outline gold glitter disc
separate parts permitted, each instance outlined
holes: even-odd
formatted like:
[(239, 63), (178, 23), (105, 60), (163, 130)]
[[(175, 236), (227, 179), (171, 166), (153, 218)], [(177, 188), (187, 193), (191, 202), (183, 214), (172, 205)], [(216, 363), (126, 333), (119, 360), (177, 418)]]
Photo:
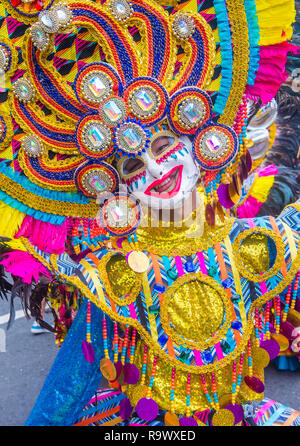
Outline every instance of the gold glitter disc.
[(252, 353), (253, 361), (253, 362), (257, 368), (265, 368), (269, 365), (270, 359), (270, 357), (268, 353), (265, 349), (261, 348), (255, 348)]
[(272, 333), (271, 338), (278, 342), (280, 348), (280, 352), (287, 350), (289, 347), (289, 342), (287, 338), (284, 335), (280, 334), (273, 334)]
[(142, 273), (146, 271), (149, 267), (149, 260), (146, 254), (145, 254), (141, 251), (131, 251), (127, 256), (127, 262), (131, 269), (136, 272), (138, 273)]
[(220, 409), (220, 410), (216, 412), (213, 416), (212, 421), (213, 426), (233, 426), (235, 421), (235, 419), (234, 414), (230, 411), (226, 409)]
[(100, 362), (100, 369), (103, 375), (107, 380), (111, 381), (115, 380), (116, 376), (116, 370), (114, 365), (111, 360), (107, 358), (103, 358)]
[(176, 414), (174, 414), (176, 413), (166, 412), (164, 419), (165, 425), (168, 426), (179, 426), (179, 420)]

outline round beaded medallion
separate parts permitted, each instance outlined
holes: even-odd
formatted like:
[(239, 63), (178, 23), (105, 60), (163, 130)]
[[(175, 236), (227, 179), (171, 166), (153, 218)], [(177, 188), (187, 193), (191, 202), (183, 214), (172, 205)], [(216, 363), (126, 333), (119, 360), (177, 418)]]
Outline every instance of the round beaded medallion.
[(177, 38), (181, 40), (186, 40), (191, 37), (193, 33), (195, 28), (195, 24), (193, 18), (189, 15), (186, 13), (179, 13), (179, 14), (175, 16), (173, 20), (172, 27), (174, 33)]
[(96, 161), (98, 162), (89, 161), (84, 163), (76, 170), (75, 175), (75, 182), (78, 189), (86, 196), (91, 198), (104, 197), (114, 192), (118, 186), (119, 182), (118, 172), (110, 165), (104, 162)]
[(84, 66), (78, 73), (75, 79), (75, 92), (78, 99), (83, 105), (91, 109), (98, 110), (100, 104), (112, 94), (121, 95), (123, 87), (120, 79), (116, 71), (109, 65), (103, 62), (93, 63)]
[(10, 59), (11, 56), (10, 55), (9, 48), (5, 45), (1, 43), (0, 44), (0, 74), (7, 71), (8, 67), (9, 67)]
[(236, 155), (238, 149), (237, 138), (235, 132), (226, 126), (220, 125), (216, 125), (212, 126), (208, 126), (198, 132), (193, 143), (193, 152), (197, 161), (204, 170), (218, 170), (231, 162)]
[(123, 236), (132, 233), (137, 227), (140, 221), (141, 215), (141, 208), (137, 201), (133, 198), (125, 194), (119, 194), (111, 198), (104, 200), (101, 206), (100, 217), (101, 223), (108, 231), (111, 235)]
[(42, 50), (46, 49), (49, 43), (49, 37), (47, 33), (43, 28), (40, 23), (36, 22), (31, 26), (30, 30), (31, 38), (33, 42), (33, 43), (38, 49), (42, 51)]
[(160, 100), (159, 95), (152, 87), (149, 86), (145, 87), (139, 87), (134, 90), (129, 96), (129, 106), (131, 113), (139, 118), (143, 118), (151, 116), (157, 111), (160, 104)]
[(28, 134), (30, 135), (25, 136), (21, 143), (21, 146), (27, 155), (31, 157), (36, 158), (40, 156), (44, 153), (44, 149), (43, 145), (41, 141), (38, 137), (33, 134)]
[(124, 100), (128, 105), (130, 118), (137, 118), (144, 124), (148, 126), (153, 125), (163, 119), (167, 112), (167, 107), (169, 100), (168, 93), (160, 83), (149, 77), (139, 77), (128, 83), (124, 92)]
[(38, 20), (39, 23), (45, 32), (50, 33), (55, 33), (59, 30), (60, 23), (57, 16), (54, 12), (53, 10), (44, 10), (40, 12)]
[(12, 88), (15, 95), (18, 99), (19, 100), (23, 102), (30, 102), (34, 99), (35, 95), (35, 91), (34, 88), (28, 79), (24, 78), (20, 78), (13, 84)]
[(201, 125), (206, 114), (206, 110), (205, 105), (202, 100), (196, 97), (192, 98), (194, 97), (183, 100), (178, 109), (178, 119), (180, 124), (185, 128), (190, 129)]
[(207, 93), (196, 87), (185, 87), (174, 94), (171, 98), (171, 103), (169, 109), (168, 116), (169, 122), (174, 131), (185, 134), (194, 134), (198, 128), (208, 122), (211, 117), (212, 104), (210, 98)]
[(118, 149), (126, 155), (129, 156), (139, 155), (145, 150), (147, 143), (147, 136), (145, 130), (139, 125), (133, 122), (127, 122), (119, 127), (116, 131), (115, 136)]
[(121, 98), (112, 96), (105, 100), (102, 104), (100, 108), (99, 113), (102, 119), (107, 125), (112, 127), (122, 122), (126, 119), (127, 115), (127, 111), (124, 102)]
[(109, 8), (111, 13), (113, 17), (120, 21), (124, 21), (125, 22), (132, 14), (132, 9), (129, 3), (125, 0), (110, 0), (109, 4)]
[(98, 71), (92, 71), (85, 76), (82, 82), (81, 88), (81, 92), (83, 96), (87, 101), (98, 104), (104, 100), (107, 96), (111, 94), (112, 90), (112, 84), (111, 80), (105, 73)]
[(56, 17), (57, 22), (58, 22), (61, 27), (65, 27), (71, 24), (73, 15), (71, 10), (69, 7), (62, 3), (63, 4), (58, 4), (53, 7), (52, 9), (53, 13)]
[(77, 146), (79, 150), (82, 154), (88, 158), (93, 158), (102, 159), (106, 158), (112, 154), (115, 149), (111, 143), (112, 137), (110, 129), (104, 124), (100, 120), (98, 115), (88, 115), (83, 117), (78, 124), (76, 131), (76, 140)]

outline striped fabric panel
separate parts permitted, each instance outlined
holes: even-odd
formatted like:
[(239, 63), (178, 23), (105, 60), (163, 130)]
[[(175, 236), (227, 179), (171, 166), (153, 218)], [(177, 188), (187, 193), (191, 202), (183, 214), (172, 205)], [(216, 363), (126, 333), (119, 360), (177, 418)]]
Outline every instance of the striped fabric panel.
[(254, 421), (257, 426), (300, 426), (300, 412), (290, 408), (278, 402), (266, 398), (259, 403), (256, 410), (256, 416), (254, 417)]
[(73, 425), (78, 426), (94, 426), (115, 425), (114, 420), (117, 420), (118, 424), (120, 421), (118, 419), (120, 415), (120, 403), (124, 397), (126, 396), (119, 391), (115, 391), (111, 389), (100, 389), (83, 410), (82, 415), (78, 421)]

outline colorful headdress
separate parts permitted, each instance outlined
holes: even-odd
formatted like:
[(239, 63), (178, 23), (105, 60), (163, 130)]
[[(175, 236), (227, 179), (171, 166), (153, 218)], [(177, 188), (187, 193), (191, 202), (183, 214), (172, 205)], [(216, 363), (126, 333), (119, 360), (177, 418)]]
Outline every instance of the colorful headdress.
[[(114, 201), (111, 194), (118, 192), (119, 184), (116, 160), (122, 156), (135, 157), (147, 149), (150, 142), (150, 128), (165, 122), (175, 133), (193, 136), (193, 157), (201, 168), (203, 184), (207, 198), (206, 213), (207, 223), (214, 225), (216, 213), (222, 217), (224, 208), (229, 209), (238, 201), (242, 183), (251, 169), (251, 158), (245, 143), (247, 120), (247, 98), (262, 103), (271, 100), (284, 76), (284, 68), (287, 52), (293, 49), (287, 42), (291, 35), (295, 12), (292, 2), (246, 0), (242, 2), (231, 0), (169, 2), (164, 6), (152, 0), (108, 0), (104, 2), (89, 0), (67, 0), (63, 3), (51, 0), (13, 1), (4, 0), (1, 5), (0, 44), (0, 65), (2, 84), (0, 126), (0, 199), (15, 211), (18, 228), (25, 217), (40, 222), (59, 226), (68, 218), (74, 218), (73, 223), (78, 229), (78, 220), (84, 225), (98, 214), (100, 196), (102, 221), (110, 234), (123, 235), (132, 232), (138, 223), (140, 215), (136, 202), (125, 195)], [(121, 223), (122, 205), (129, 207), (129, 219)], [(101, 239), (105, 234), (89, 223), (88, 227)], [(7, 228), (8, 235), (15, 235)]]

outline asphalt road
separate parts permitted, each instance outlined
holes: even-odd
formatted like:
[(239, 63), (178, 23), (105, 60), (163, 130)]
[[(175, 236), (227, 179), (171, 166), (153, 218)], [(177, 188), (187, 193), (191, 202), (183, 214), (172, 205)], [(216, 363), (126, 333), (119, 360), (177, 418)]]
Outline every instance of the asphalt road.
[[(17, 313), (18, 318), (10, 329), (6, 331), (5, 315), (9, 312), (9, 304), (0, 300), (0, 426), (22, 426), (27, 418), (41, 389), (58, 351), (53, 334), (47, 333), (36, 335), (31, 334), (30, 330), (32, 322), (27, 320), (21, 311)], [(271, 365), (266, 369), (265, 378), (265, 396), (281, 402), (300, 411), (300, 372), (279, 372)], [(46, 315), (46, 320), (51, 321), (51, 315)], [(21, 309), (18, 304), (17, 309)]]

